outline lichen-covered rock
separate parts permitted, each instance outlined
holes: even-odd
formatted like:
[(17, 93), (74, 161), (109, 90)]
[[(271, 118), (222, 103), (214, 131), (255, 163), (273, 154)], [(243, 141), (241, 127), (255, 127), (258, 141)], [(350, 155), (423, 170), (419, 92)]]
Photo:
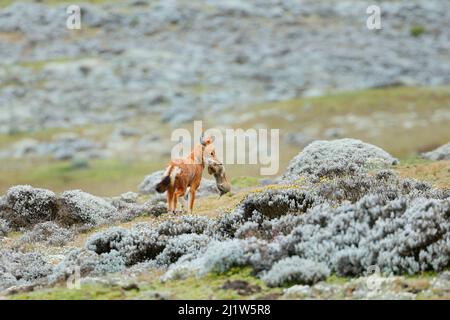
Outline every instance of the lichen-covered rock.
[(432, 151), (424, 153), (422, 155), (425, 159), (434, 160), (432, 161), (445, 160), (450, 160), (450, 142), (444, 145), (443, 145)]
[(322, 280), (323, 280), (330, 275), (330, 271), (325, 264), (303, 259), (297, 256), (295, 256), (286, 258), (275, 263), (271, 269), (262, 278), (267, 285), (272, 287), (295, 283), (300, 284), (306, 284), (310, 285)]
[(103, 199), (84, 192), (80, 190), (73, 190), (69, 191), (66, 191), (61, 194), (58, 199), (59, 208), (58, 215), (58, 220), (63, 224), (68, 225), (82, 223), (93, 225), (104, 223), (111, 219), (117, 217), (118, 213), (117, 209), (107, 201)]
[(138, 187), (139, 192), (142, 194), (152, 194), (156, 193), (156, 191), (155, 187), (161, 180), (164, 173), (164, 170), (160, 170), (152, 173), (149, 175), (147, 175)]
[(19, 242), (23, 244), (24, 243), (41, 243), (53, 246), (62, 246), (73, 240), (75, 235), (73, 231), (66, 228), (62, 228), (55, 223), (50, 221), (46, 222), (40, 223), (34, 226), (33, 229), (27, 232), (20, 238)]
[(57, 211), (56, 196), (52, 191), (44, 189), (36, 188), (26, 185), (18, 185), (10, 188), (6, 193), (5, 198), (0, 207), (0, 217), (8, 221), (10, 228), (17, 229), (37, 223), (54, 219)]
[(348, 139), (343, 139), (327, 141), (315, 141), (308, 145), (305, 149), (292, 159), (286, 171), (280, 180), (283, 182), (292, 182), (298, 179), (303, 175), (309, 175), (315, 178), (327, 176), (337, 176), (346, 174), (350, 174), (375, 168), (383, 168), (397, 163), (399, 161), (380, 148), (370, 144), (365, 143), (359, 140), (346, 138)]

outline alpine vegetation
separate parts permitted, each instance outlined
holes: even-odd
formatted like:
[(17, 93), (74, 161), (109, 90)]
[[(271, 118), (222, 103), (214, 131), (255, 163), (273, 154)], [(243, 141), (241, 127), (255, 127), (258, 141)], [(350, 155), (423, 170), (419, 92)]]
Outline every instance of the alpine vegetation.
[(158, 225), (157, 230), (159, 234), (169, 236), (174, 236), (193, 233), (198, 234), (202, 234), (206, 232), (208, 228), (212, 225), (212, 220), (204, 216), (184, 215), (177, 219), (167, 220)]
[(206, 248), (208, 244), (211, 240), (208, 236), (200, 234), (190, 233), (182, 234), (169, 239), (164, 249), (156, 258), (157, 265), (167, 267), (174, 263), (178, 261), (178, 259), (185, 255), (190, 254), (198, 255)]
[(0, 237), (2, 236), (6, 236), (11, 229), (10, 229), (8, 221), (4, 220), (5, 219), (0, 219)]
[(290, 212), (305, 212), (315, 201), (311, 193), (295, 187), (287, 189), (268, 189), (266, 192), (251, 194), (244, 200), (241, 203), (235, 210), (242, 211), (244, 218), (250, 218), (256, 210), (265, 217), (270, 218), (274, 218), (282, 216)]
[(337, 176), (347, 174), (352, 174), (361, 171), (368, 171), (369, 169), (386, 167), (397, 164), (398, 160), (393, 157), (385, 151), (378, 147), (355, 139), (346, 139), (326, 141), (315, 141), (308, 145), (305, 149), (292, 159), (287, 169), (282, 178), (282, 182), (292, 182), (298, 179), (303, 175), (309, 175), (315, 178), (327, 176)]
[(374, 195), (367, 195), (354, 204), (343, 204), (335, 208), (326, 205), (315, 207), (302, 216), (299, 224), (290, 234), (280, 241), (287, 251), (292, 252), (302, 258), (312, 260), (326, 264), (331, 271), (343, 276), (355, 276), (362, 275), (370, 266), (377, 265), (384, 272), (398, 274), (405, 273), (412, 274), (429, 270), (439, 271), (449, 265), (450, 251), (448, 245), (450, 238), (450, 205), (449, 200), (425, 199), (427, 198), (408, 199), (404, 197), (386, 201), (382, 197)]
[(328, 277), (331, 272), (325, 264), (303, 259), (297, 256), (293, 256), (281, 260), (275, 263), (271, 269), (263, 276), (263, 281), (268, 285), (273, 287), (287, 285), (291, 283), (306, 284), (313, 284)]
[[(447, 191), (435, 188), (424, 182), (398, 177), (394, 171), (380, 167), (372, 171), (367, 164), (367, 157), (382, 159), (384, 164), (393, 164), (396, 160), (380, 149), (354, 140), (344, 139), (337, 142), (319, 142), (306, 148), (293, 160), (282, 184), (262, 186), (248, 193), (228, 212), (223, 212), (215, 218), (191, 215), (171, 217), (154, 224), (138, 223), (129, 228), (115, 226), (95, 233), (88, 238), (83, 248), (73, 249), (54, 267), (46, 262), (40, 254), (29, 256), (25, 253), (2, 250), (2, 256), (8, 260), (0, 269), (0, 287), (6, 288), (18, 282), (31, 283), (48, 279), (50, 284), (67, 279), (78, 269), (81, 276), (103, 276), (110, 273), (134, 274), (154, 269), (166, 271), (160, 280), (166, 281), (194, 276), (201, 277), (208, 273), (224, 273), (233, 268), (247, 267), (269, 286), (283, 286), (295, 284), (312, 285), (333, 274), (349, 277), (363, 276), (375, 264), (385, 274), (416, 274), (426, 271), (442, 271), (450, 265), (450, 195)], [(50, 245), (64, 245), (79, 224), (91, 226), (120, 220), (136, 203), (136, 197), (129, 201), (117, 200), (110, 201), (77, 191), (70, 191), (57, 196), (48, 191), (27, 188), (18, 188), (24, 197), (13, 196), (18, 190), (10, 191), (3, 201), (0, 224), (3, 235), (8, 231), (8, 225), (25, 226), (27, 221), (36, 221), (34, 228), (22, 235), (21, 243), (42, 243)], [(146, 202), (149, 208), (159, 202), (159, 198), (151, 198)], [(28, 266), (18, 266), (16, 261), (31, 261)], [(36, 207), (43, 208), (43, 217), (37, 214)], [(18, 224), (15, 215), (27, 217)], [(331, 144), (333, 152), (322, 146)], [(54, 216), (54, 221), (45, 221)], [(62, 226), (71, 226), (69, 231)]]
[(58, 226), (55, 222), (48, 221), (34, 225), (33, 229), (27, 232), (21, 237), (19, 242), (23, 244), (28, 243), (40, 243), (53, 246), (63, 246), (74, 239), (75, 234), (72, 230)]
[(7, 249), (0, 249), (0, 291), (16, 285), (23, 285), (30, 284), (45, 277), (53, 272), (53, 266), (49, 263), (38, 253), (23, 253)]
[[(362, 173), (321, 181), (303, 190), (300, 186), (259, 191), (249, 195), (229, 214), (222, 215), (208, 229), (215, 240), (199, 255), (193, 259), (188, 255), (179, 259), (177, 263), (171, 266), (163, 279), (167, 280), (192, 274), (202, 275), (208, 272), (224, 272), (235, 266), (249, 266), (271, 286), (294, 282), (311, 284), (332, 273), (344, 276), (362, 276), (371, 265), (378, 265), (385, 273), (412, 274), (428, 270), (441, 270), (449, 265), (450, 253), (447, 245), (450, 240), (450, 208), (448, 196), (444, 191), (437, 190), (422, 182), (400, 178), (390, 171), (383, 170), (374, 175)], [(267, 214), (271, 208), (284, 208), (274, 214)], [(310, 271), (314, 268), (318, 270), (316, 275)], [(281, 265), (274, 267), (279, 260)], [(292, 260), (287, 258), (295, 256)]]
[(115, 250), (119, 256), (120, 255), (128, 266), (141, 262), (154, 259), (158, 254), (162, 252), (167, 242), (167, 238), (158, 234), (156, 230), (143, 226), (139, 227), (139, 226), (129, 230), (124, 228), (116, 227), (111, 228), (106, 231), (95, 234), (88, 239), (85, 248), (98, 254), (109, 253)]
[(114, 250), (110, 252), (103, 253), (99, 255), (92, 251), (84, 249), (72, 249), (66, 256), (54, 269), (53, 273), (48, 276), (48, 280), (50, 284), (64, 281), (78, 271), (82, 277), (90, 275), (91, 276), (100, 276), (109, 273), (113, 273), (121, 271), (126, 268), (125, 262), (122, 256), (118, 252)]

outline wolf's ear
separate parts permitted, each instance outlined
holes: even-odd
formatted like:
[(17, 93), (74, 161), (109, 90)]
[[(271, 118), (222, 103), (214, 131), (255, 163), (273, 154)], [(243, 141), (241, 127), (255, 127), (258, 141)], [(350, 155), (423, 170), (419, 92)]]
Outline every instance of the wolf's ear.
[(207, 144), (207, 142), (205, 140), (204, 134), (203, 132), (200, 138), (200, 141), (201, 145), (206, 146)]
[(204, 134), (203, 132), (200, 138), (200, 143), (204, 146), (206, 146), (214, 142), (215, 139), (214, 136), (209, 136), (205, 137)]

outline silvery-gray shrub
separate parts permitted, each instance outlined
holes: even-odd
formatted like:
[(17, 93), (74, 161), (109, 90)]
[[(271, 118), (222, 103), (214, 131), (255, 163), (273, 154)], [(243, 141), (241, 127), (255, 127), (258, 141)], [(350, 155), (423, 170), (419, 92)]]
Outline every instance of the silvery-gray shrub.
[(179, 218), (163, 221), (157, 228), (157, 232), (162, 235), (174, 236), (191, 233), (200, 234), (204, 233), (211, 223), (211, 219), (203, 216), (184, 215)]
[(217, 240), (224, 240), (234, 236), (234, 235), (240, 227), (245, 221), (243, 217), (242, 210), (235, 210), (230, 213), (223, 213), (218, 216), (214, 223), (210, 224), (205, 232), (207, 235)]
[(55, 268), (53, 273), (49, 275), (48, 279), (51, 284), (58, 282), (67, 280), (67, 278), (73, 275), (77, 272), (79, 272), (80, 276), (83, 277), (93, 273), (100, 259), (99, 255), (92, 251), (84, 249), (72, 249), (66, 256)]
[[(387, 200), (382, 196), (368, 195), (354, 204), (343, 204), (337, 207), (323, 206), (313, 208), (303, 215), (299, 224), (285, 240), (286, 251), (294, 245), (296, 254), (303, 258), (325, 263), (332, 271), (342, 275), (360, 275), (372, 265), (377, 265), (386, 273), (415, 273), (427, 270), (440, 271), (449, 264), (450, 252), (447, 244), (450, 240), (450, 205), (448, 200), (439, 200), (422, 198), (410, 199), (405, 197), (393, 200)], [(321, 224), (317, 223), (317, 215), (322, 215), (323, 220)]]
[(32, 230), (26, 232), (20, 239), (20, 243), (42, 243), (47, 244), (53, 246), (62, 246), (73, 240), (75, 235), (73, 231), (69, 229), (58, 226), (55, 222), (48, 221), (41, 223), (35, 225)]
[(128, 266), (148, 260), (154, 259), (164, 248), (166, 244), (167, 238), (158, 234), (155, 230), (151, 228), (140, 226), (129, 230), (124, 228), (116, 227), (111, 228), (93, 235), (86, 241), (85, 247), (89, 250), (93, 251), (98, 254), (108, 253), (115, 250), (122, 255), (126, 265)]
[(256, 222), (252, 221), (247, 221), (239, 227), (235, 234), (235, 237), (243, 239), (244, 238), (252, 237), (259, 234), (260, 232), (260, 226), (261, 225)]
[(0, 219), (0, 237), (2, 236), (6, 236), (10, 231), (11, 229), (9, 225), (8, 221), (4, 220), (5, 219)]
[(260, 213), (265, 217), (269, 218), (274, 218), (282, 216), (292, 212), (304, 212), (314, 204), (315, 200), (311, 193), (300, 189), (269, 189), (268, 191), (253, 193), (249, 195), (237, 206), (236, 210), (241, 210), (243, 217), (248, 219), (254, 215), (255, 211)]
[(189, 233), (187, 234), (183, 234), (170, 238), (167, 242), (164, 249), (155, 259), (159, 265), (166, 266), (176, 262), (182, 256), (190, 253), (194, 254), (198, 254), (206, 248), (211, 239), (205, 235), (200, 235), (193, 233)]
[(106, 253), (102, 253), (99, 258), (97, 263), (95, 265), (93, 272), (94, 276), (96, 274), (100, 275), (108, 273), (113, 273), (123, 271), (126, 267), (126, 262), (124, 256), (119, 252), (115, 250), (111, 250), (111, 251)]
[(29, 253), (25, 253), (8, 249), (0, 249), (0, 279), (5, 282), (0, 283), (0, 290), (7, 289), (13, 282), (14, 284), (13, 277), (16, 281), (16, 284), (29, 284), (37, 280), (44, 278), (53, 272), (53, 266), (45, 260), (41, 254), (33, 252)]
[(19, 282), (12, 274), (8, 272), (4, 272), (0, 271), (0, 292), (11, 287), (15, 286), (19, 284)]
[(265, 283), (269, 286), (275, 287), (276, 286), (281, 286), (291, 284), (306, 284), (310, 285), (325, 279), (330, 275), (330, 271), (325, 264), (316, 262), (311, 260), (302, 259), (297, 256), (293, 256), (281, 260), (275, 263), (272, 267), (262, 278)]
[(243, 266), (247, 264), (248, 260), (245, 254), (244, 244), (241, 240), (235, 239), (223, 241), (212, 241), (207, 248), (202, 256), (197, 260), (200, 266), (199, 270), (199, 274), (205, 274), (209, 272), (222, 273), (231, 269), (232, 267)]

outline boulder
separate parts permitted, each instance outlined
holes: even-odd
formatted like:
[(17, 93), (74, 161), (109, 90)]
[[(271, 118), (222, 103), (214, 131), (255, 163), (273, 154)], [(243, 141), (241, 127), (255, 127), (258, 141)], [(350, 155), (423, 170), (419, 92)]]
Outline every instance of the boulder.
[(422, 153), (422, 157), (426, 159), (435, 161), (442, 160), (450, 160), (450, 142), (444, 145), (443, 145), (432, 151), (424, 153)]
[(152, 173), (149, 175), (147, 175), (138, 187), (139, 193), (144, 194), (152, 194), (156, 193), (156, 192), (155, 188), (156, 184), (160, 182), (164, 173), (164, 170), (160, 170)]
[(0, 204), (0, 217), (8, 221), (11, 228), (15, 229), (54, 219), (57, 211), (57, 203), (56, 194), (49, 190), (38, 188), (34, 188), (28, 185), (20, 185), (9, 188), (3, 200)]
[(97, 225), (103, 223), (117, 216), (118, 212), (114, 206), (104, 199), (79, 190), (73, 190), (69, 191), (65, 191), (58, 199), (59, 208), (58, 215), (58, 219), (64, 224), (68, 225), (80, 223), (85, 223), (93, 225)]
[(385, 151), (378, 147), (355, 139), (349, 139), (342, 139), (327, 141), (323, 140), (315, 141), (308, 145), (305, 149), (292, 159), (286, 171), (281, 179), (284, 182), (293, 182), (303, 175), (309, 175), (316, 178), (335, 176), (350, 174), (361, 171), (363, 172), (378, 168), (384, 168), (398, 163), (398, 160)]

